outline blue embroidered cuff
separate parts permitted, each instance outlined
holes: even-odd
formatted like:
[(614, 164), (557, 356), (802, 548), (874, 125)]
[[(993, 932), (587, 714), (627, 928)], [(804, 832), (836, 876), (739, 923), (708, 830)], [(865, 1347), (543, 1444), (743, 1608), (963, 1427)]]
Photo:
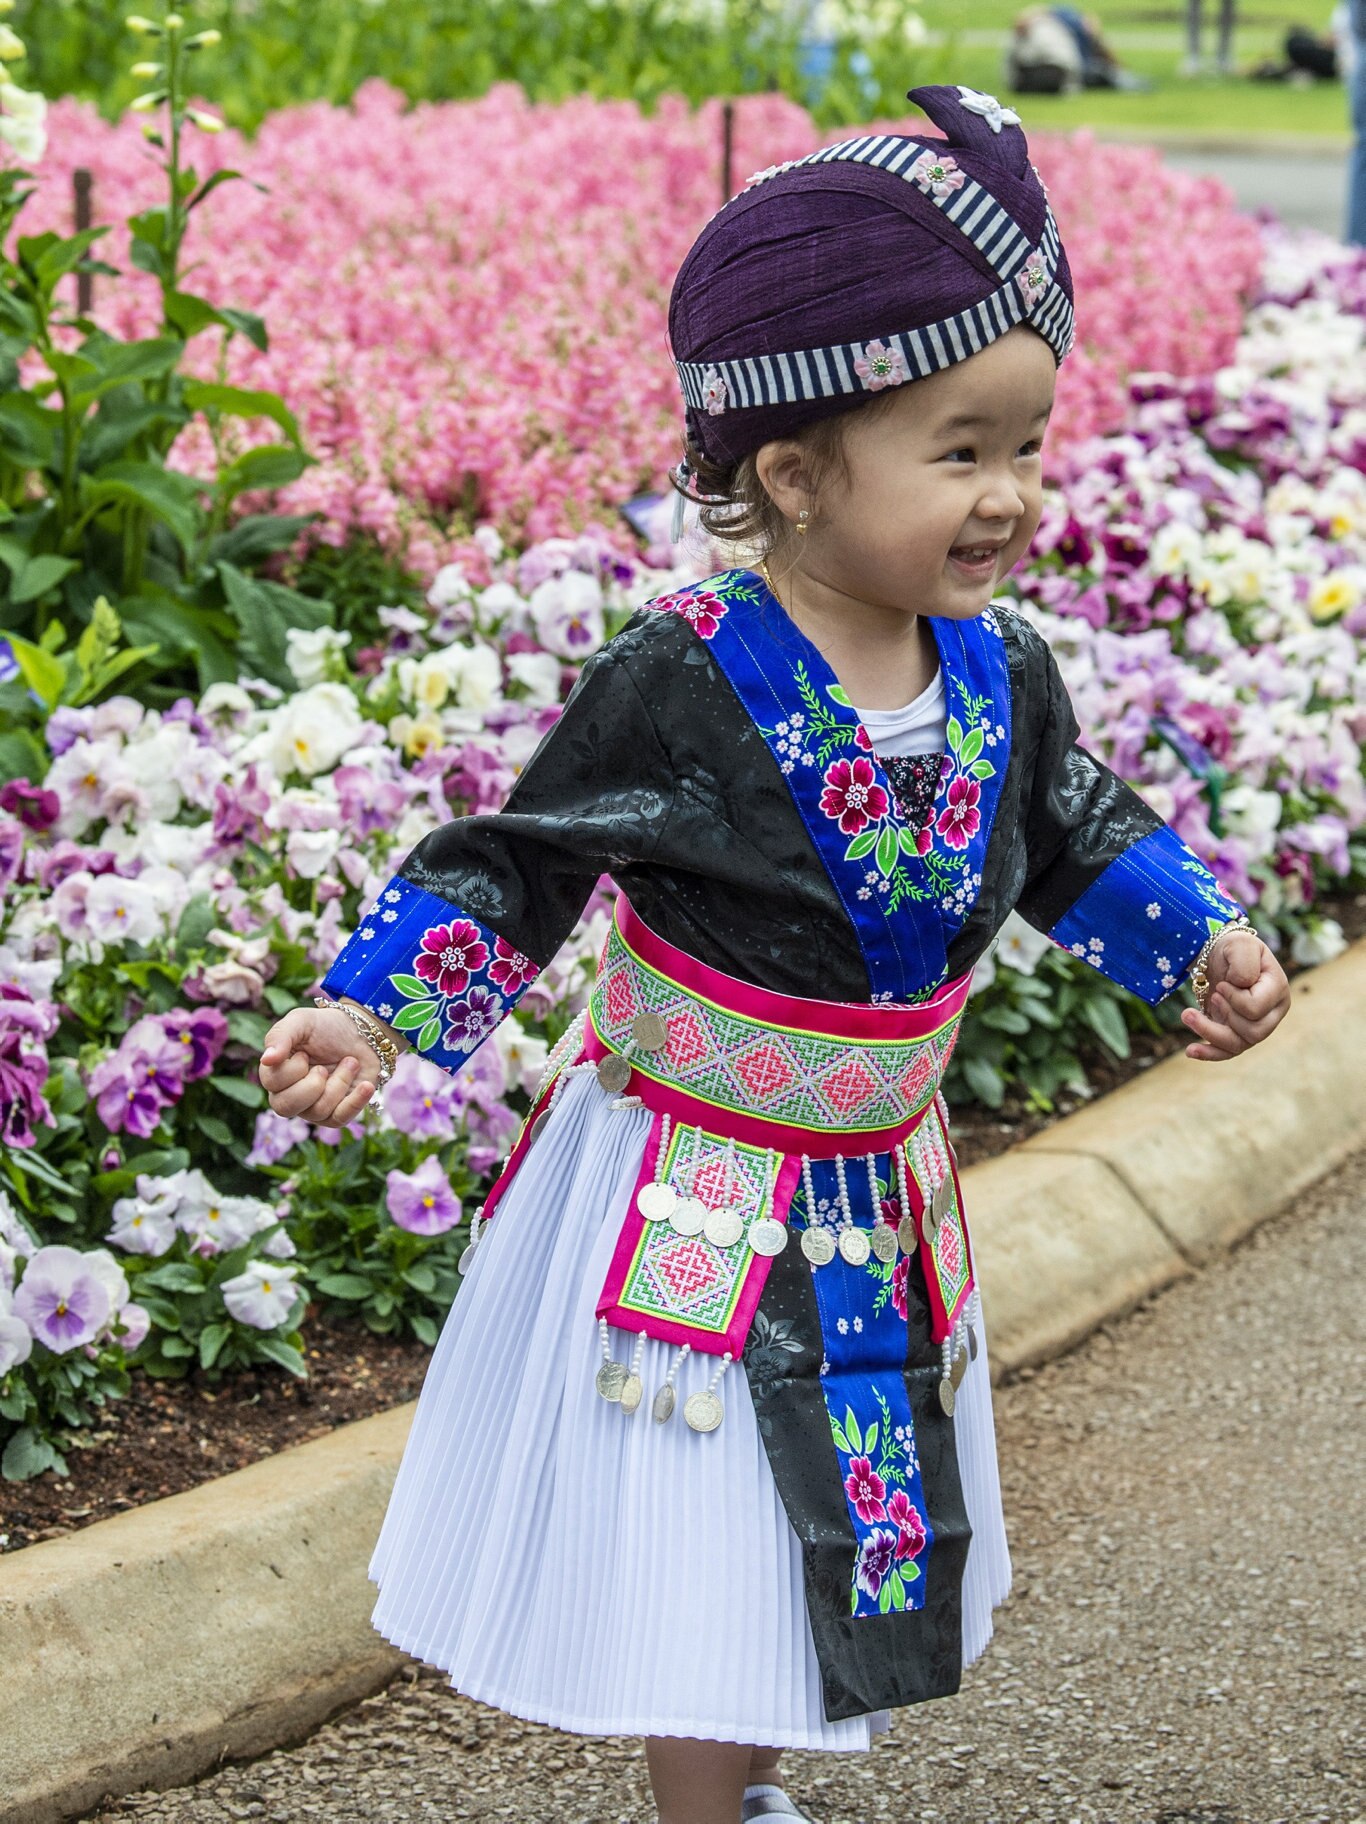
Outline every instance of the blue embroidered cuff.
[(1156, 1004), (1181, 983), (1209, 935), (1245, 910), (1220, 887), (1212, 873), (1166, 824), (1144, 836), (1110, 863), (1047, 934), (1054, 940), (1148, 1002)]
[(396, 875), (381, 892), (372, 909), (341, 950), (323, 978), (322, 990), (360, 1002), (406, 1037), (418, 1052), (454, 1074), (485, 1039), (490, 1036), (540, 970), (537, 964), (451, 902)]

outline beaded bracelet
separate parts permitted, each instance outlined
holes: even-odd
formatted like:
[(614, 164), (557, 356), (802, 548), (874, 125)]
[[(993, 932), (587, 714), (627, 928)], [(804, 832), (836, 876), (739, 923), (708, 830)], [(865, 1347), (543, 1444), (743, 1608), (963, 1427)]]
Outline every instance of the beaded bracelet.
[(1210, 990), (1207, 966), (1215, 944), (1228, 932), (1238, 930), (1254, 930), (1251, 920), (1244, 916), (1227, 923), (1209, 937), (1191, 967), (1190, 974), (1190, 984), (1202, 1014), (1206, 1009), (1206, 1003)]
[(323, 995), (314, 996), (315, 1004), (321, 1008), (336, 1006), (344, 1013), (375, 1052), (379, 1061), (378, 1089), (382, 1089), (393, 1076), (398, 1056), (398, 1049), (394, 1041), (385, 1034), (370, 1016), (353, 1006), (334, 1001)]

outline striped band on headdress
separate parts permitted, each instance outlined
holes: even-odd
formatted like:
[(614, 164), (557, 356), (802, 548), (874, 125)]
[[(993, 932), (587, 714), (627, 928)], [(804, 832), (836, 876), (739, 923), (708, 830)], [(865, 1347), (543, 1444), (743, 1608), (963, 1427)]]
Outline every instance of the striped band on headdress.
[(773, 406), (875, 392), (883, 387), (925, 377), (970, 357), (1016, 326), (1028, 325), (1043, 337), (1061, 363), (1075, 340), (1074, 307), (1058, 279), (1060, 239), (1051, 207), (1046, 210), (1042, 234), (1035, 245), (1000, 201), (959, 167), (942, 141), (917, 142), (900, 135), (868, 135), (835, 144), (756, 175), (748, 187), (791, 169), (839, 161), (871, 166), (916, 185), (960, 231), (1001, 280), (1000, 287), (979, 302), (937, 322), (905, 330), (891, 326), (879, 338), (744, 358), (675, 362), (686, 404), (714, 416), (731, 409)]

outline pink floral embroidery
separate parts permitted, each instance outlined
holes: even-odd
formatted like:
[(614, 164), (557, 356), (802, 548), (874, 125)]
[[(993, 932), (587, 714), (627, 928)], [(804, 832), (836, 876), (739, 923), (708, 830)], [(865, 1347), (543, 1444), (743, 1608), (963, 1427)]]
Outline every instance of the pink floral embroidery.
[(423, 934), (419, 951), (413, 962), (413, 973), (422, 980), (431, 982), (440, 993), (448, 996), (463, 993), (469, 985), (471, 977), (487, 963), (490, 953), (477, 925), (468, 920), (455, 920), (448, 924), (432, 927)]
[(888, 1515), (885, 1503), (886, 1485), (883, 1479), (873, 1470), (870, 1459), (864, 1455), (850, 1458), (849, 1470), (844, 1480), (844, 1487), (860, 1519), (866, 1522), (885, 1519)]
[(1023, 266), (1015, 276), (1027, 306), (1032, 308), (1043, 296), (1049, 288), (1049, 278), (1042, 251), (1040, 248), (1029, 255)]
[(710, 639), (718, 631), (720, 623), (728, 611), (728, 603), (713, 592), (703, 590), (692, 593), (684, 592), (672, 595), (661, 596), (648, 605), (659, 611), (675, 613), (688, 620), (701, 638)]
[(864, 751), (871, 752), (873, 747), (871, 739), (864, 725), (860, 723), (855, 732), (855, 744)]
[(904, 1490), (897, 1489), (893, 1494), (887, 1506), (887, 1518), (898, 1526), (896, 1554), (897, 1559), (913, 1558), (923, 1549), (927, 1536), (922, 1517)]
[(539, 967), (530, 958), (506, 943), (502, 937), (495, 937), (494, 960), (489, 968), (489, 978), (509, 996), (515, 996), (539, 974)]
[(948, 787), (946, 804), (936, 820), (935, 827), (950, 848), (963, 850), (979, 829), (981, 818), (977, 807), (982, 792), (978, 781), (960, 777), (953, 780)]
[(888, 793), (875, 783), (875, 772), (872, 762), (859, 756), (852, 761), (841, 759), (832, 762), (824, 774), (824, 788), (820, 801), (822, 810), (828, 818), (837, 819), (842, 834), (855, 837), (870, 821), (884, 818), (889, 808)]
[(703, 406), (710, 415), (721, 415), (727, 408), (728, 384), (713, 366), (708, 366), (703, 375)]
[(854, 361), (854, 368), (868, 391), (878, 391), (888, 386), (902, 384), (911, 377), (901, 350), (888, 347), (880, 338), (865, 342), (863, 356)]
[(951, 156), (927, 150), (918, 157), (908, 171), (907, 178), (919, 185), (925, 193), (941, 199), (961, 188), (966, 180), (966, 175)]
[(898, 1317), (904, 1320), (908, 1317), (907, 1289), (908, 1285), (909, 1255), (901, 1254), (895, 1263), (891, 1278), (891, 1299), (893, 1307)]

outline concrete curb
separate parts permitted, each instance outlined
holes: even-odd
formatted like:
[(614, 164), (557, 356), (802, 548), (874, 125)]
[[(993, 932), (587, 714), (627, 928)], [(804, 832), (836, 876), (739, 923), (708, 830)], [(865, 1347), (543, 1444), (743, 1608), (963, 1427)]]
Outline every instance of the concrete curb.
[[(385, 1684), (405, 1660), (368, 1625), (375, 1594), (365, 1574), (415, 1407), (411, 1402), (211, 1482), (0, 1560), (0, 1638), (23, 1675), (0, 1680), (0, 1819), (6, 1824), (57, 1824), (128, 1790), (183, 1784), (228, 1758), (246, 1757), (300, 1738), (330, 1714)], [(999, 1158), (968, 1169), (965, 1188), (991, 1340), (993, 1378), (1063, 1353), (1099, 1325), (1228, 1247), (1366, 1141), (1366, 1083), (1358, 1037), (1366, 1025), (1366, 940), (1296, 984), (1290, 1021), (1272, 1046), (1222, 1068), (1176, 1057)]]

